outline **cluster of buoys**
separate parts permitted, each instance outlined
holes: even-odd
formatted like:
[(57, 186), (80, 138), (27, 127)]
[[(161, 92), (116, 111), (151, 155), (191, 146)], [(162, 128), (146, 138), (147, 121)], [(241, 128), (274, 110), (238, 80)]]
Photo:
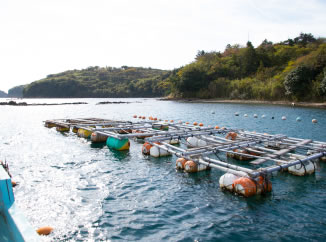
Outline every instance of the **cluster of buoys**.
[[(298, 122), (302, 121), (301, 117), (298, 116), (296, 119), (297, 123)], [(317, 119), (312, 119), (312, 123), (318, 123)], [(281, 118), (282, 120), (286, 120), (287, 118), (286, 116), (282, 116)], [(258, 118), (258, 115), (257, 114), (253, 114), (254, 119), (255, 118)], [(261, 118), (265, 118), (267, 117), (264, 113), (261, 117)], [(239, 116), (239, 113), (237, 112), (234, 113), (235, 116)], [(242, 116), (247, 117), (248, 117), (248, 114), (245, 114)], [(274, 119), (274, 116), (271, 116), (271, 119)]]
[(271, 183), (268, 179), (261, 176), (255, 179), (247, 177), (240, 177), (230, 173), (227, 173), (222, 176), (221, 176), (219, 180), (220, 188), (225, 189), (229, 191), (234, 192), (238, 194), (243, 196), (248, 197), (255, 195), (271, 192), (272, 188), (272, 184)]
[(153, 157), (159, 157), (168, 156), (172, 154), (167, 151), (167, 150), (162, 147), (164, 146), (157, 142), (155, 142), (159, 147), (153, 145), (147, 142), (146, 141), (143, 145), (142, 149), (142, 153), (146, 155), (149, 155)]
[(178, 158), (176, 161), (176, 169), (180, 170), (184, 170), (186, 172), (190, 173), (202, 171), (210, 169), (209, 168), (209, 167), (202, 164), (200, 164), (192, 160), (187, 160), (184, 158)]
[(230, 132), (224, 137), (227, 139), (235, 140), (237, 137), (237, 133), (235, 132)]

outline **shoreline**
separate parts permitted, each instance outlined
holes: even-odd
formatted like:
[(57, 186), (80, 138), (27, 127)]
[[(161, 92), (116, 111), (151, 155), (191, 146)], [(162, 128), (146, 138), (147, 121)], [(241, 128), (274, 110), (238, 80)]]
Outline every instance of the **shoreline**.
[(313, 102), (301, 102), (281, 101), (271, 101), (251, 100), (241, 100), (235, 99), (237, 100), (219, 99), (199, 99), (185, 98), (181, 99), (175, 98), (162, 98), (159, 100), (168, 101), (175, 101), (191, 103), (222, 103), (243, 104), (257, 104), (278, 105), (288, 106), (301, 107), (306, 107), (325, 108), (326, 110), (326, 102), (319, 103)]

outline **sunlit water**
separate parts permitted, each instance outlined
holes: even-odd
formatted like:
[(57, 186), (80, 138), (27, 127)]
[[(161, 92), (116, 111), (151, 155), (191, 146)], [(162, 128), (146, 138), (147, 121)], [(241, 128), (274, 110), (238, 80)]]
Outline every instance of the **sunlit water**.
[[(206, 125), (217, 125), (298, 137), (326, 141), (326, 110), (318, 109), (262, 105), (212, 104), (186, 103), (148, 99), (30, 99), (24, 101), (31, 103), (57, 103), (85, 101), (87, 105), (39, 106), (16, 107), (12, 106), (1, 106), (0, 158), (9, 162), (11, 173), (19, 185), (14, 191), (17, 204), (23, 211), (34, 228), (49, 225), (55, 228), (54, 233), (43, 240), (48, 241), (99, 241), (112, 240), (133, 241), (137, 240), (148, 241), (219, 241), (261, 240), (268, 241), (324, 241), (326, 237), (326, 167), (323, 163), (315, 174), (307, 177), (296, 177), (285, 173), (272, 177), (273, 191), (270, 195), (253, 197), (248, 199), (219, 190), (218, 178), (224, 173), (214, 170), (193, 174), (188, 174), (175, 171), (175, 157), (161, 158), (156, 159), (145, 157), (140, 153), (142, 144), (132, 141), (130, 150), (122, 152), (114, 151), (102, 146), (94, 146), (88, 141), (71, 134), (65, 135), (44, 127), (42, 121), (47, 119), (89, 117), (130, 120), (134, 114), (193, 122), (202, 122)], [(129, 104), (118, 104), (96, 105), (100, 101), (129, 101)], [(317, 124), (310, 123), (313, 118), (318, 120)], [(281, 116), (286, 116), (288, 120), (281, 120)], [(303, 121), (296, 122), (298, 115)], [(234, 116), (234, 112), (239, 112), (239, 117)], [(253, 114), (257, 114), (259, 118), (253, 118)], [(267, 118), (260, 118), (264, 113)]]

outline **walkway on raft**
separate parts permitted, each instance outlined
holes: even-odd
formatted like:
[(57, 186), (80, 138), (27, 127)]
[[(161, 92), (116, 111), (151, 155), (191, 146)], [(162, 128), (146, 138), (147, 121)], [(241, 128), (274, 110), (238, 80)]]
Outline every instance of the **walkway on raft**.
[[(279, 134), (275, 135), (222, 127), (205, 127), (201, 124), (192, 124), (180, 122), (176, 123), (172, 121), (161, 121), (151, 117), (147, 121), (144, 116), (135, 117), (138, 121), (121, 121), (93, 118), (59, 119), (45, 121), (45, 127), (54, 127), (61, 132), (67, 132), (72, 131), (81, 137), (91, 138), (92, 142), (105, 142), (111, 148), (119, 150), (129, 149), (131, 139), (141, 139), (145, 141), (142, 150), (144, 154), (158, 157), (172, 154), (180, 158), (176, 160), (176, 168), (188, 172), (195, 172), (215, 168), (227, 173), (220, 178), (220, 187), (247, 196), (268, 192), (272, 189), (269, 179), (271, 174), (280, 171), (287, 171), (292, 174), (302, 176), (314, 173), (316, 169), (316, 163), (326, 158), (326, 142), (295, 138)], [(234, 162), (234, 158), (243, 162)]]

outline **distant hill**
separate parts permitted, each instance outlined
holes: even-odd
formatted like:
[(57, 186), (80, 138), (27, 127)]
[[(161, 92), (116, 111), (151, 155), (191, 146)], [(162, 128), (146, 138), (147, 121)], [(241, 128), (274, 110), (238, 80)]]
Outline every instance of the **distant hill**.
[(171, 96), (185, 98), (211, 98), (232, 99), (255, 100), (274, 100), (313, 101), (326, 101), (326, 38), (315, 38), (310, 34), (301, 33), (298, 37), (277, 43), (273, 43), (265, 39), (257, 48), (254, 48), (251, 42), (247, 42), (246, 46), (242, 46), (238, 44), (232, 45), (228, 44), (223, 52), (212, 51), (212, 52), (199, 51), (193, 62), (181, 68), (174, 70), (169, 78), (171, 89)]
[(4, 92), (0, 90), (0, 98), (4, 98), (8, 96), (7, 93)]
[(165, 95), (168, 89), (164, 84), (163, 80), (167, 78), (170, 73), (169, 71), (149, 68), (121, 66), (121, 68), (107, 67), (101, 67), (95, 66), (80, 70), (71, 70), (56, 74), (49, 75), (45, 78), (25, 86), (23, 92), (23, 96), (28, 98), (33, 97), (74, 98), (93, 97), (153, 97)]
[(25, 86), (26, 85), (19, 85), (21, 86), (17, 86), (12, 88), (8, 90), (8, 97), (12, 97), (19, 98), (23, 97), (23, 90)]

